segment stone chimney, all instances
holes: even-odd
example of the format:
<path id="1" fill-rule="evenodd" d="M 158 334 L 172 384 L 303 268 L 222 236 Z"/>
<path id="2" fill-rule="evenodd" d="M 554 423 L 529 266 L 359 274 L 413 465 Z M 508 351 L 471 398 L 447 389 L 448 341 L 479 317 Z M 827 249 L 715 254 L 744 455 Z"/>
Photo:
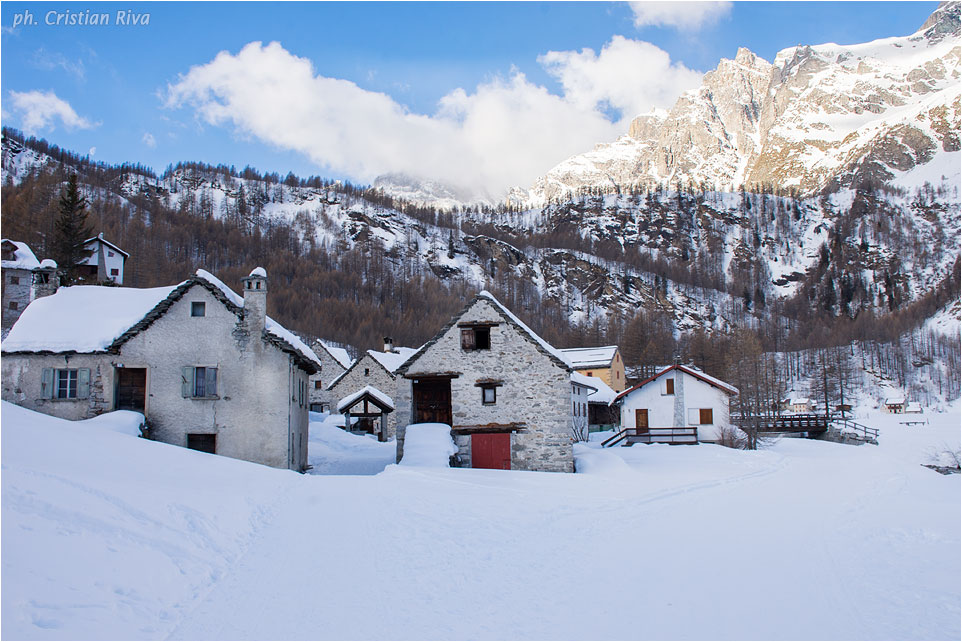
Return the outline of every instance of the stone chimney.
<path id="1" fill-rule="evenodd" d="M 389 353 L 394 352 L 394 348 L 393 339 L 390 337 L 384 337 L 383 342 L 384 340 L 384 352 Z"/>
<path id="2" fill-rule="evenodd" d="M 51 259 L 44 259 L 34 271 L 34 299 L 52 295 L 58 291 L 59 283 L 58 264 Z"/>
<path id="3" fill-rule="evenodd" d="M 265 329 L 266 321 L 267 286 L 267 274 L 265 268 L 257 267 L 249 275 L 243 279 L 244 309 L 244 319 L 249 331 L 253 333 L 260 333 Z"/>

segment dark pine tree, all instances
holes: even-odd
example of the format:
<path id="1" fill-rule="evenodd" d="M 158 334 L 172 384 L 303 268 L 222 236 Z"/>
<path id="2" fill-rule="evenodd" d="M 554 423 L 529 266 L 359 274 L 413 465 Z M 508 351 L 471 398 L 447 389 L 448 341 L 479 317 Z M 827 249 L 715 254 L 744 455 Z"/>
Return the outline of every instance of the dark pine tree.
<path id="1" fill-rule="evenodd" d="M 78 279 L 78 265 L 91 254 L 83 248 L 84 241 L 92 236 L 91 228 L 87 224 L 87 199 L 79 194 L 76 174 L 70 174 L 66 188 L 61 192 L 57 218 L 55 222 L 55 233 L 51 255 L 57 263 L 67 285 L 76 283 Z"/>

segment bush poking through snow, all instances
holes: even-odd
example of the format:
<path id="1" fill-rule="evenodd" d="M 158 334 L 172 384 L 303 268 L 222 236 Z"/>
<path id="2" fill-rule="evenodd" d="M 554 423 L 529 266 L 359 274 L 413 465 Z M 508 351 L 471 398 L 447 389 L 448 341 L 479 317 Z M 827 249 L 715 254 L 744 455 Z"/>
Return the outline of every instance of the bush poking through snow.
<path id="1" fill-rule="evenodd" d="M 729 448 L 746 450 L 748 447 L 748 439 L 746 434 L 738 428 L 733 426 L 723 426 L 719 428 L 719 437 L 718 444 Z"/>
<path id="2" fill-rule="evenodd" d="M 929 463 L 921 464 L 943 474 L 962 473 L 962 450 L 958 449 L 953 449 L 946 444 L 941 444 L 943 445 L 929 454 Z"/>

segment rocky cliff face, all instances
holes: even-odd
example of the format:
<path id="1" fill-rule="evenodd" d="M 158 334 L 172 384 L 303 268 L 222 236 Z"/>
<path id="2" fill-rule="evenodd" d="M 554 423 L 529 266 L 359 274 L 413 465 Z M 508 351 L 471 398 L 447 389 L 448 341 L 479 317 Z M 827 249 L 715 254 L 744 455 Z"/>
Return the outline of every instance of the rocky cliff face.
<path id="1" fill-rule="evenodd" d="M 833 45 L 801 46 L 781 51 L 772 64 L 743 48 L 705 76 L 701 87 L 681 96 L 670 111 L 639 116 L 624 137 L 564 161 L 538 180 L 525 196 L 533 203 L 562 199 L 589 188 L 632 185 L 707 186 L 726 192 L 760 185 L 796 190 L 804 195 L 856 185 L 860 181 L 893 181 L 909 187 L 938 181 L 944 171 L 958 177 L 960 110 L 959 3 L 943 3 L 918 32 L 906 37 L 889 38 L 852 46 Z M 930 171 L 917 170 L 931 164 Z"/>

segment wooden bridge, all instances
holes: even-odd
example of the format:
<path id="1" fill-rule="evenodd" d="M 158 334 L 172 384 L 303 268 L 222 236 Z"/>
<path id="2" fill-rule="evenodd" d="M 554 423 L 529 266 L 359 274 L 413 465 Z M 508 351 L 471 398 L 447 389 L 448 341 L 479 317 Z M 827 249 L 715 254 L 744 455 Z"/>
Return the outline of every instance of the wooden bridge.
<path id="1" fill-rule="evenodd" d="M 743 429 L 756 427 L 760 433 L 804 433 L 816 434 L 826 432 L 829 428 L 831 418 L 825 415 L 811 413 L 813 414 L 796 414 L 755 417 L 751 416 L 745 417 L 732 416 L 732 421 Z"/>

